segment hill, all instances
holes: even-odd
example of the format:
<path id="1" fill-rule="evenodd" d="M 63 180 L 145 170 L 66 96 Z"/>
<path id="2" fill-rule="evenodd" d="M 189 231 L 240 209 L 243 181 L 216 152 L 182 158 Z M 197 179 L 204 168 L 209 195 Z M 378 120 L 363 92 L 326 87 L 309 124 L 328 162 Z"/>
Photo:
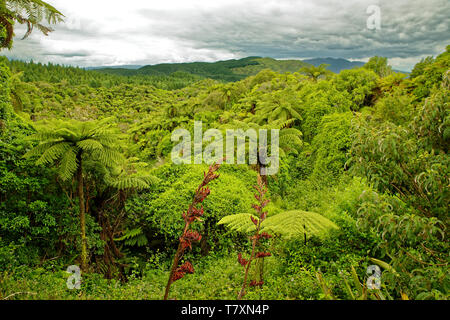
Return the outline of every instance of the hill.
<path id="1" fill-rule="evenodd" d="M 308 65 L 312 65 L 317 66 L 321 64 L 327 64 L 330 71 L 338 73 L 342 70 L 355 68 L 363 66 L 366 62 L 358 61 L 351 61 L 340 58 L 317 58 L 301 60 L 294 59 L 286 60 L 279 60 L 267 57 L 248 57 L 241 59 L 236 59 L 213 62 L 168 63 L 158 64 L 154 65 L 138 66 L 134 65 L 130 66 L 96 67 L 91 67 L 89 69 L 108 74 L 130 76 L 168 76 L 178 72 L 186 73 L 198 76 L 202 78 L 209 78 L 221 81 L 230 82 L 238 81 L 250 76 L 255 75 L 263 69 L 270 69 L 276 72 L 282 73 L 289 72 L 296 72 L 301 68 Z"/>
<path id="2" fill-rule="evenodd" d="M 339 73 L 342 70 L 350 69 L 363 66 L 366 62 L 356 61 L 350 61 L 345 59 L 339 58 L 333 58 L 327 57 L 329 58 L 318 58 L 302 60 L 307 63 L 315 66 L 319 66 L 321 64 L 328 64 L 329 66 L 327 69 L 335 73 Z"/>
<path id="3" fill-rule="evenodd" d="M 133 69 L 125 67 L 118 67 L 96 68 L 92 70 L 100 72 L 117 75 L 123 75 L 127 76 L 140 75 L 166 76 L 178 72 L 188 73 L 202 77 L 228 82 L 232 82 L 241 80 L 249 76 L 254 75 L 264 69 L 270 69 L 274 71 L 282 73 L 289 72 L 296 72 L 302 67 L 308 65 L 300 60 L 277 60 L 272 58 L 250 57 L 245 58 L 213 62 L 170 63 L 143 66 L 138 69 Z"/>

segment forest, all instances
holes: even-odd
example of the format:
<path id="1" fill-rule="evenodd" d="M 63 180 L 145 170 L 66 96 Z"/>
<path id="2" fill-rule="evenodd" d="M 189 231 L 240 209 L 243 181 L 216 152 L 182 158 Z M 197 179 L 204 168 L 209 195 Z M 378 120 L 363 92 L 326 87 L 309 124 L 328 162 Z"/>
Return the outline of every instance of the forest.
<path id="1" fill-rule="evenodd" d="M 448 231 L 450 118 L 449 114 L 450 68 L 450 45 L 444 53 L 420 60 L 409 75 L 393 71 L 386 57 L 374 56 L 364 66 L 334 73 L 323 65 L 316 67 L 305 63 L 278 65 L 270 59 L 252 58 L 219 64 L 212 69 L 200 63 L 173 69 L 169 64 L 147 72 L 99 70 L 12 60 L 0 56 L 0 299 L 123 299 L 374 300 L 448 300 L 450 287 Z M 193 133 L 195 121 L 202 121 L 204 131 L 213 127 L 224 133 L 228 129 L 279 129 L 279 171 L 273 175 L 259 175 L 263 163 L 251 164 L 176 164 L 171 160 L 172 132 L 181 127 Z M 0 18 L 0 42 L 5 50 L 12 45 L 7 25 Z"/>

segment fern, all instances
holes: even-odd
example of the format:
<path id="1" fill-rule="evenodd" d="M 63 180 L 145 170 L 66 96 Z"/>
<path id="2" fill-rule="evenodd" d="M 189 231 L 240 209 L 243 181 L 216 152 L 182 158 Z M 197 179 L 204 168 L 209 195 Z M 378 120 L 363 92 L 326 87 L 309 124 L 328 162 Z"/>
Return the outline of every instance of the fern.
<path id="1" fill-rule="evenodd" d="M 105 180 L 107 184 L 119 190 L 134 189 L 140 190 L 148 188 L 151 186 L 159 183 L 160 179 L 144 171 L 144 167 L 148 164 L 139 162 L 137 158 L 129 158 L 124 161 L 121 165 L 115 168 L 115 172 L 105 172 Z"/>
<path id="2" fill-rule="evenodd" d="M 55 120 L 51 122 L 45 122 L 36 125 L 37 133 L 30 138 L 40 142 L 37 146 L 25 154 L 26 158 L 39 157 L 36 162 L 37 165 L 49 165 L 53 163 L 57 163 L 59 176 L 64 180 L 70 180 L 79 166 L 79 158 L 82 156 L 84 160 L 93 160 L 98 162 L 108 168 L 112 168 L 124 161 L 123 155 L 118 149 L 119 136 L 118 132 L 102 121 L 92 121 L 82 122 L 71 120 Z"/>
<path id="3" fill-rule="evenodd" d="M 55 24 L 63 21 L 64 15 L 48 3 L 40 0 L 6 0 L 6 10 L 1 14 L 0 18 L 5 18 L 12 19 L 22 24 L 27 24 L 27 30 L 22 39 L 27 38 L 31 33 L 35 27 L 45 35 L 47 35 L 54 30 L 51 27 L 43 25 L 41 22 L 45 21 L 50 24 Z M 2 45 L 7 46 L 10 44 L 8 43 Z"/>
<path id="4" fill-rule="evenodd" d="M 337 225 L 330 220 L 317 213 L 298 210 L 293 210 L 276 214 L 265 219 L 261 224 L 261 230 L 266 231 L 271 231 L 287 238 L 304 236 L 308 237 L 315 236 L 319 236 L 331 229 L 338 229 Z M 254 225 L 251 220 L 251 216 L 257 219 L 258 218 L 249 213 L 242 213 L 223 217 L 217 224 L 226 225 L 230 230 L 245 233 L 253 231 Z"/>
<path id="5" fill-rule="evenodd" d="M 137 228 L 125 230 L 123 236 L 115 239 L 113 240 L 118 241 L 124 241 L 125 244 L 131 246 L 144 246 L 148 243 L 148 239 L 147 238 L 140 227 Z"/>
<path id="6" fill-rule="evenodd" d="M 248 232 L 253 231 L 254 227 L 254 225 L 252 221 L 251 222 L 251 217 L 252 217 L 258 220 L 258 219 L 255 215 L 248 213 L 238 213 L 240 214 L 229 215 L 222 218 L 218 223 L 220 225 L 226 225 L 230 230 L 238 232 Z"/>

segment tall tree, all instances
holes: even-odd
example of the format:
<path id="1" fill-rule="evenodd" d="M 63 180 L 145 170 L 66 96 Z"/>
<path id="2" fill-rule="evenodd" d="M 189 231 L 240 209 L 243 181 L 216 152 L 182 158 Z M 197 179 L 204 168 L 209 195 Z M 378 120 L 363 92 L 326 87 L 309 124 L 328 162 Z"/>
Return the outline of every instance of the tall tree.
<path id="1" fill-rule="evenodd" d="M 11 48 L 14 34 L 14 23 L 17 22 L 27 25 L 27 30 L 23 38 L 24 39 L 30 35 L 35 27 L 45 35 L 54 30 L 50 27 L 42 24 L 44 21 L 51 25 L 63 21 L 63 14 L 46 2 L 39 0 L 0 0 L 0 48 Z"/>
<path id="2" fill-rule="evenodd" d="M 375 56 L 370 58 L 368 62 L 364 65 L 364 68 L 374 71 L 377 75 L 381 77 L 385 77 L 393 73 L 392 68 L 389 64 L 388 66 L 388 61 L 387 57 L 383 57 Z"/>
<path id="3" fill-rule="evenodd" d="M 83 164 L 88 161 L 94 161 L 111 168 L 119 163 L 122 158 L 122 154 L 118 151 L 117 146 L 118 134 L 106 120 L 100 121 L 90 121 L 86 122 L 57 120 L 40 127 L 34 137 L 39 142 L 37 146 L 25 154 L 25 157 L 39 156 L 36 162 L 37 165 L 51 165 L 56 164 L 58 175 L 62 180 L 67 181 L 74 179 L 77 183 L 77 191 L 79 202 L 79 210 L 81 245 L 81 267 L 83 271 L 87 271 L 88 257 L 86 231 L 86 206 L 84 188 L 84 171 Z"/>

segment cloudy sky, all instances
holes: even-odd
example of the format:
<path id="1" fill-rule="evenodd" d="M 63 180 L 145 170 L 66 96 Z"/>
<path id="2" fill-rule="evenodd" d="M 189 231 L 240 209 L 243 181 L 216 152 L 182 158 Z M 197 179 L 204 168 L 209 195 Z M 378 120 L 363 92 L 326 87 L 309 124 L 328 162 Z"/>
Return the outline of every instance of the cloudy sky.
<path id="1" fill-rule="evenodd" d="M 65 15 L 65 22 L 54 26 L 55 31 L 46 37 L 36 31 L 27 40 L 19 40 L 26 30 L 22 25 L 16 28 L 17 37 L 11 52 L 1 52 L 11 58 L 83 66 L 136 64 L 140 65 L 173 62 L 212 61 L 255 56 L 271 57 L 282 59 L 293 58 L 332 57 L 363 61 L 374 55 L 386 56 L 395 68 L 407 71 L 423 57 L 441 53 L 450 42 L 449 30 L 450 0 L 281 0 L 273 1 L 251 0 L 84 0 L 69 1 L 65 0 L 47 0 Z M 376 11 L 370 10 L 375 6 L 380 9 L 380 28 L 373 28 L 376 24 Z"/>

